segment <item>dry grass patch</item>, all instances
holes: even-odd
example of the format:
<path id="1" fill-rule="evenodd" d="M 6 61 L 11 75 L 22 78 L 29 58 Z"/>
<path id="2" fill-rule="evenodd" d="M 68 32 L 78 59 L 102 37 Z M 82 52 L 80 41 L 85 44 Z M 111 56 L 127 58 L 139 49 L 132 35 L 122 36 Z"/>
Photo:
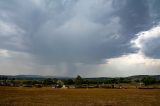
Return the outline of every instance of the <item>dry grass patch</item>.
<path id="1" fill-rule="evenodd" d="M 143 89 L 87 89 L 62 89 L 42 88 L 30 88 L 16 87 L 18 88 L 10 87 L 0 87 L 0 106 L 49 106 L 158 106 L 160 103 L 160 89 L 151 89 L 147 90 Z"/>

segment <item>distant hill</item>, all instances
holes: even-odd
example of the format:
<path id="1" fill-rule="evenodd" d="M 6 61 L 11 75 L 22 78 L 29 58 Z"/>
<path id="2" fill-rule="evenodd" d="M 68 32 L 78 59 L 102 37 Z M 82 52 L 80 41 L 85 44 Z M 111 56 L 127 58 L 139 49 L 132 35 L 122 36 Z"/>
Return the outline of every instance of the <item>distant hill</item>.
<path id="1" fill-rule="evenodd" d="M 34 75 L 0 75 L 0 77 L 7 77 L 9 79 L 14 78 L 18 80 L 43 80 L 47 78 L 51 78 L 62 79 L 71 79 L 71 77 L 64 77 L 52 76 L 48 76 Z M 158 80 L 160 80 L 160 75 L 134 75 L 136 76 L 122 77 L 120 78 L 126 78 L 132 80 L 140 80 L 144 78 L 145 77 L 151 76 L 152 77 Z M 114 78 L 106 77 L 95 77 L 91 78 L 85 78 L 83 79 L 92 80 L 98 80 L 96 81 L 100 80 L 103 81 L 107 79 L 112 79 Z M 121 77 L 117 77 L 115 78 L 119 78 Z"/>
<path id="2" fill-rule="evenodd" d="M 48 78 L 52 78 L 53 80 L 53 78 L 62 79 L 71 79 L 69 77 L 65 77 L 53 76 L 48 76 L 34 75 L 0 75 L 0 77 L 7 77 L 9 79 L 16 78 L 14 79 L 21 80 L 43 80 Z"/>
<path id="3" fill-rule="evenodd" d="M 133 76 L 127 77 L 133 80 L 140 80 L 146 77 L 150 77 L 148 76 L 155 78 L 156 80 L 160 80 L 160 75 L 137 75 Z"/>

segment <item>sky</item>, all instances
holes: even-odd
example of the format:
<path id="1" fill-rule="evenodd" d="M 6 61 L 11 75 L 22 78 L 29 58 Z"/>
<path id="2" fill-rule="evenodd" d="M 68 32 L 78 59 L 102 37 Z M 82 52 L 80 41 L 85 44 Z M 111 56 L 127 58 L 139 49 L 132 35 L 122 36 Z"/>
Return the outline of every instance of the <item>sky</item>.
<path id="1" fill-rule="evenodd" d="M 0 75 L 39 75 L 64 76 L 73 77 L 80 74 L 83 77 L 122 77 L 136 75 L 160 75 L 160 1 L 158 0 L 0 0 Z"/>

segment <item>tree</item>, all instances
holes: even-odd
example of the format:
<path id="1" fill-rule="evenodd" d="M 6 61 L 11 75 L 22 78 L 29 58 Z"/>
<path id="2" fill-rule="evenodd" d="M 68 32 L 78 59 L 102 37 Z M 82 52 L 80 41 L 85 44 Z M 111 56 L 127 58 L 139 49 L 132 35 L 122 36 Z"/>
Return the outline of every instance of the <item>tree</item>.
<path id="1" fill-rule="evenodd" d="M 64 82 L 60 80 L 58 80 L 57 83 L 58 88 L 61 88 L 64 84 Z"/>
<path id="2" fill-rule="evenodd" d="M 128 78 L 119 78 L 119 83 L 130 83 L 132 81 Z"/>
<path id="3" fill-rule="evenodd" d="M 146 85 L 150 85 L 156 83 L 156 79 L 152 77 L 146 77 L 142 79 L 142 82 Z"/>
<path id="4" fill-rule="evenodd" d="M 77 86 L 82 85 L 83 81 L 83 80 L 80 75 L 77 75 L 76 79 L 75 77 L 75 85 Z"/>
<path id="5" fill-rule="evenodd" d="M 118 84 L 119 82 L 120 81 L 116 78 L 112 78 L 114 79 L 111 79 L 111 83 L 114 84 Z"/>
<path id="6" fill-rule="evenodd" d="M 74 83 L 75 82 L 71 79 L 67 79 L 69 80 L 65 80 L 64 83 L 67 85 L 73 85 Z"/>
<path id="7" fill-rule="evenodd" d="M 54 78 L 53 80 L 53 84 L 56 85 L 58 80 L 59 79 Z"/>
<path id="8" fill-rule="evenodd" d="M 50 78 L 48 78 L 44 80 L 43 83 L 45 85 L 52 85 L 53 84 L 53 80 Z"/>

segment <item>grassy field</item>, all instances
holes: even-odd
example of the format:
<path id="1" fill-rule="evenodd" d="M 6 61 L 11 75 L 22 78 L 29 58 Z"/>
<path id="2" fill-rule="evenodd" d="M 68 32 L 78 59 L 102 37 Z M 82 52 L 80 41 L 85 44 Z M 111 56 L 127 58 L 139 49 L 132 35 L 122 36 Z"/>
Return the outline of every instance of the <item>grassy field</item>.
<path id="1" fill-rule="evenodd" d="M 159 106 L 160 102 L 160 89 L 111 89 L 62 89 L 42 88 L 36 88 L 10 87 L 0 87 L 0 106 Z"/>

